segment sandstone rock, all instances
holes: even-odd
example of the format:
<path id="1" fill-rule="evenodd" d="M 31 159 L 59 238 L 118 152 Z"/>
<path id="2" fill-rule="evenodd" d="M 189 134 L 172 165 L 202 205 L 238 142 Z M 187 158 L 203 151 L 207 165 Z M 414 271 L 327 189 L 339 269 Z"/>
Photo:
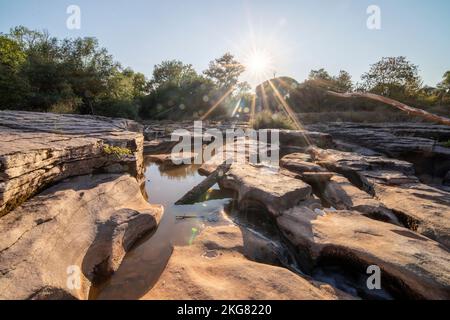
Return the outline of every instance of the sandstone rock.
<path id="1" fill-rule="evenodd" d="M 345 178 L 339 175 L 335 175 L 328 184 L 327 183 L 321 195 L 323 199 L 329 203 L 333 207 L 340 210 L 352 210 L 360 212 L 370 217 L 399 225 L 400 223 L 392 211 L 388 209 L 380 202 L 365 192 L 355 187 Z"/>
<path id="2" fill-rule="evenodd" d="M 47 113 L 34 113 L 10 111 L 0 111 L 0 131 L 2 138 L 0 142 L 0 216 L 5 214 L 19 205 L 34 194 L 49 185 L 69 177 L 102 171 L 108 173 L 129 173 L 138 178 L 143 177 L 143 160 L 142 151 L 143 139 L 142 134 L 123 130 L 128 129 L 139 129 L 139 125 L 126 120 L 109 120 L 105 118 L 69 115 L 59 115 Z M 113 149 L 107 146 L 117 147 L 117 151 Z"/>
<path id="3" fill-rule="evenodd" d="M 450 169 L 445 176 L 444 179 L 443 184 L 447 186 L 450 186 Z"/>
<path id="4" fill-rule="evenodd" d="M 450 128 L 447 126 L 422 123 L 399 123 L 391 124 L 387 123 L 375 124 L 349 123 L 328 123 L 306 126 L 311 130 L 315 130 L 331 134 L 333 138 L 341 139 L 347 142 L 356 143 L 361 146 L 369 148 L 389 156 L 409 161 L 415 164 L 417 173 L 422 176 L 428 176 L 430 180 L 436 178 L 443 179 L 447 171 L 450 171 L 450 148 L 446 148 L 440 145 L 436 141 L 446 141 L 450 139 Z"/>
<path id="5" fill-rule="evenodd" d="M 144 141 L 143 147 L 143 151 L 145 155 L 160 154 L 166 154 L 171 153 L 172 148 L 178 143 L 177 141 L 173 141 L 169 139 L 154 139 L 156 140 L 148 141 Z"/>
<path id="6" fill-rule="evenodd" d="M 350 299 L 351 297 L 325 284 L 310 281 L 283 268 L 251 261 L 245 257 L 249 254 L 255 254 L 247 252 L 249 236 L 246 231 L 235 226 L 224 226 L 205 229 L 192 246 L 180 247 L 175 247 L 174 252 L 165 270 L 157 283 L 142 299 L 187 299 L 191 300 L 210 299 L 239 300 L 294 299 L 298 300 L 305 299 L 311 300 L 322 299 L 332 300 L 337 299 Z M 258 246 L 261 250 L 267 246 Z"/>
<path id="7" fill-rule="evenodd" d="M 312 268 L 323 259 L 332 259 L 362 272 L 372 265 L 380 266 L 382 278 L 382 287 L 396 297 L 435 299 L 450 299 L 450 256 L 447 250 L 438 243 L 407 229 L 370 219 L 354 212 L 344 211 L 328 212 L 323 215 L 316 213 L 305 207 L 297 207 L 285 212 L 276 219 L 281 230 L 304 257 L 309 257 L 309 267 L 306 258 L 302 260 L 306 268 Z"/>
<path id="8" fill-rule="evenodd" d="M 331 172 L 323 171 L 325 172 L 305 172 L 299 175 L 300 180 L 301 179 L 307 183 L 313 185 L 321 185 L 328 182 L 335 174 Z"/>
<path id="9" fill-rule="evenodd" d="M 128 175 L 93 175 L 67 179 L 41 193 L 0 219 L 0 274 L 0 299 L 87 299 L 91 284 L 108 276 L 118 268 L 123 257 L 136 241 L 156 227 L 161 217 L 163 210 L 161 206 L 149 205 L 142 196 L 139 185 L 136 180 Z"/>
<path id="10" fill-rule="evenodd" d="M 259 162 L 263 162 L 267 164 L 268 159 L 264 159 L 261 157 L 269 157 L 270 153 L 279 154 L 279 145 L 258 144 L 257 140 L 247 139 L 239 139 L 236 141 L 227 143 L 222 147 L 218 148 L 217 152 L 211 157 L 204 153 L 204 162 L 199 169 L 199 173 L 203 175 L 209 175 L 225 162 L 228 164 L 255 164 Z M 274 162 L 279 161 L 276 158 Z"/>
<path id="11" fill-rule="evenodd" d="M 377 199 L 387 207 L 393 210 L 404 224 L 413 230 L 443 244 L 450 249 L 450 193 L 419 183 L 405 184 L 398 186 L 392 186 L 376 183 L 374 183 L 374 188 Z"/>
<path id="12" fill-rule="evenodd" d="M 163 164 L 167 167 L 176 166 L 186 164 L 190 164 L 194 163 L 194 159 L 197 157 L 197 153 L 188 152 L 184 152 L 182 153 L 156 154 L 148 155 L 147 157 L 151 160 L 157 163 Z"/>
<path id="13" fill-rule="evenodd" d="M 366 157 L 351 153 L 328 150 L 310 149 L 317 162 L 331 170 L 341 173 L 355 185 L 371 194 L 385 206 L 393 211 L 405 226 L 445 245 L 450 248 L 450 193 L 421 183 L 413 174 L 412 165 L 406 162 L 382 157 Z"/>
<path id="14" fill-rule="evenodd" d="M 324 168 L 318 165 L 311 162 L 311 158 L 310 155 L 301 153 L 292 153 L 294 154 L 289 154 L 283 157 L 280 161 L 280 167 L 284 168 L 297 173 L 310 172 L 322 172 L 326 171 Z"/>
<path id="15" fill-rule="evenodd" d="M 312 145 L 315 145 L 322 148 L 329 148 L 333 147 L 333 141 L 331 135 L 325 133 L 312 131 L 302 130 L 288 130 L 268 129 L 264 129 L 259 131 L 270 136 L 272 131 L 277 131 L 279 135 L 279 142 L 282 147 L 288 146 L 303 147 L 308 147 Z"/>
<path id="16" fill-rule="evenodd" d="M 219 183 L 222 187 L 236 191 L 238 195 L 238 201 L 241 209 L 245 207 L 245 202 L 256 202 L 262 205 L 275 216 L 287 209 L 310 197 L 312 191 L 311 187 L 300 180 L 289 177 L 278 173 L 277 169 L 260 166 L 233 164 L 228 172 L 222 178 Z"/>

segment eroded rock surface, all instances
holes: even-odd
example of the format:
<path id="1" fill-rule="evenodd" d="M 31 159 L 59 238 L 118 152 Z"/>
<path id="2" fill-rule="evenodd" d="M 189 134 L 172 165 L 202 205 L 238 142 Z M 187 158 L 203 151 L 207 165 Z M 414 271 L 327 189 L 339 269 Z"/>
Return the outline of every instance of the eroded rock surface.
<path id="1" fill-rule="evenodd" d="M 353 184 L 370 193 L 385 206 L 393 211 L 407 227 L 441 243 L 448 248 L 450 247 L 450 193 L 421 183 L 414 175 L 413 165 L 407 162 L 383 157 L 367 156 L 362 156 L 352 153 L 329 150 L 322 150 L 315 148 L 311 152 L 316 162 L 331 170 L 338 172 L 347 177 Z"/>
<path id="2" fill-rule="evenodd" d="M 369 148 L 388 156 L 409 161 L 415 164 L 417 173 L 425 180 L 430 181 L 442 181 L 446 174 L 450 169 L 450 148 L 445 148 L 441 142 L 450 140 L 450 127 L 443 125 L 438 125 L 422 123 L 399 123 L 391 124 L 387 123 L 377 124 L 347 123 L 327 123 L 307 126 L 310 130 L 315 130 L 331 134 L 334 138 L 357 144 L 363 147 Z"/>
<path id="3" fill-rule="evenodd" d="M 248 205 L 253 206 L 255 202 L 261 204 L 275 216 L 287 209 L 291 208 L 300 202 L 310 197 L 312 190 L 311 186 L 300 180 L 289 177 L 285 175 L 279 174 L 278 169 L 251 165 L 233 164 L 220 181 L 220 185 L 226 189 L 230 189 L 236 191 L 238 195 L 238 199 L 241 209 Z"/>
<path id="4" fill-rule="evenodd" d="M 104 279 L 117 269 L 125 254 L 139 238 L 155 229 L 163 213 L 162 207 L 148 204 L 143 197 L 136 179 L 127 175 L 96 175 L 75 177 L 65 180 L 36 196 L 0 219 L 0 299 L 87 299 L 92 283 Z"/>
<path id="5" fill-rule="evenodd" d="M 450 299 L 450 256 L 447 250 L 438 243 L 407 229 L 370 219 L 354 212 L 348 211 L 327 212 L 323 214 L 315 212 L 308 208 L 300 206 L 287 211 L 277 218 L 278 225 L 287 238 L 296 246 L 303 257 L 310 258 L 310 266 L 305 263 L 306 268 L 313 266 L 321 260 L 338 261 L 342 264 L 363 272 L 371 265 L 375 265 L 381 268 L 382 276 L 382 287 L 387 288 L 396 297 L 436 299 Z"/>
<path id="6" fill-rule="evenodd" d="M 140 125 L 132 121 L 99 117 L 72 115 L 63 115 L 13 111 L 0 111 L 0 216 L 15 208 L 31 196 L 47 186 L 72 176 L 89 174 L 98 172 L 115 173 L 128 173 L 139 178 L 143 176 L 143 135 L 137 131 L 142 129 Z M 108 146 L 117 147 L 117 149 L 108 149 Z"/>
<path id="7" fill-rule="evenodd" d="M 351 299 L 352 297 L 324 283 L 314 282 L 300 276 L 284 268 L 256 262 L 249 260 L 246 256 L 255 256 L 255 251 L 267 249 L 265 244 L 255 249 L 254 242 L 246 231 L 236 226 L 223 226 L 221 227 L 209 227 L 197 238 L 192 246 L 176 247 L 165 270 L 155 286 L 141 299 L 216 299 L 235 300 L 298 299 L 319 300 Z M 250 252 L 248 247 L 253 247 Z M 253 241 L 253 245 L 247 243 Z"/>

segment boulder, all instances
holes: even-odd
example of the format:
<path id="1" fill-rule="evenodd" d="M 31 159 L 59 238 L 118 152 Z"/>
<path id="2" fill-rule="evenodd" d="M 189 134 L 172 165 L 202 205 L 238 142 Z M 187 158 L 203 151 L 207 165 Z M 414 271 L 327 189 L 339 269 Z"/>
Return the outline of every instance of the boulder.
<path id="1" fill-rule="evenodd" d="M 302 181 L 279 173 L 277 168 L 273 168 L 262 166 L 233 164 L 226 174 L 218 181 L 222 188 L 233 190 L 237 192 L 239 205 L 241 209 L 245 209 L 246 203 L 257 203 L 261 205 L 273 215 L 276 216 L 285 210 L 293 207 L 301 201 L 311 197 L 312 187 Z"/>
<path id="2" fill-rule="evenodd" d="M 398 219 L 393 212 L 385 207 L 382 203 L 363 191 L 357 188 L 353 185 L 344 177 L 340 175 L 334 175 L 324 188 L 321 194 L 321 198 L 323 199 L 333 207 L 340 210 L 351 210 L 360 212 L 369 217 L 399 225 L 400 223 Z"/>
<path id="3" fill-rule="evenodd" d="M 414 173 L 412 165 L 408 162 L 382 157 L 368 157 L 346 152 L 342 152 L 334 150 L 320 150 L 316 148 L 310 150 L 316 162 L 331 170 L 341 173 L 356 186 L 372 195 L 386 207 L 394 212 L 399 219 L 405 226 L 443 244 L 448 248 L 450 247 L 450 192 L 420 183 Z"/>
<path id="4" fill-rule="evenodd" d="M 145 155 L 160 154 L 165 154 L 170 153 L 174 146 L 179 142 L 175 141 L 170 140 L 172 139 L 165 138 L 167 139 L 157 139 L 149 141 L 144 141 L 143 147 L 143 151 Z"/>
<path id="5" fill-rule="evenodd" d="M 92 284 L 105 279 L 118 268 L 124 256 L 141 237 L 154 230 L 161 218 L 163 211 L 162 207 L 148 204 L 143 197 L 136 179 L 128 175 L 103 175 L 98 175 L 69 178 L 42 192 L 0 219 L 0 274 L 0 299 L 87 299 Z"/>
<path id="6" fill-rule="evenodd" d="M 97 172 L 114 173 L 128 173 L 140 179 L 143 177 L 143 135 L 139 133 L 125 130 L 136 130 L 140 128 L 138 124 L 127 120 L 115 120 L 106 118 L 75 115 L 59 115 L 48 113 L 37 113 L 13 111 L 0 111 L 0 133 L 2 137 L 0 144 L 0 216 L 4 215 L 47 186 L 72 176 L 89 174 Z"/>
<path id="7" fill-rule="evenodd" d="M 305 269 L 312 269 L 323 261 L 332 261 L 365 274 L 369 266 L 378 266 L 381 271 L 381 286 L 394 297 L 401 298 L 430 299 L 450 299 L 450 256 L 447 250 L 440 244 L 408 229 L 371 219 L 357 213 L 349 211 L 339 211 L 320 213 L 315 212 L 308 208 L 299 206 L 285 212 L 277 218 L 277 224 L 288 240 L 295 246 L 302 257 L 302 261 Z"/>
<path id="8" fill-rule="evenodd" d="M 394 211 L 401 221 L 409 228 L 434 240 L 439 242 L 450 249 L 450 193 L 424 184 L 419 183 L 405 184 L 396 186 L 394 185 L 387 185 L 374 182 L 374 187 L 376 198 L 388 208 Z"/>
<path id="9" fill-rule="evenodd" d="M 281 267 L 251 261 L 246 256 L 254 256 L 256 251 L 261 255 L 268 255 L 260 250 L 267 250 L 267 244 L 256 240 L 245 229 L 235 226 L 207 227 L 194 242 L 193 246 L 175 247 L 170 259 L 166 268 L 156 284 L 142 299 L 147 300 L 159 299 L 163 300 L 170 299 L 207 300 L 215 299 L 232 300 L 265 300 L 270 299 L 319 300 L 353 299 L 352 297 L 326 284 L 312 281 Z"/>
<path id="10" fill-rule="evenodd" d="M 327 171 L 322 167 L 312 162 L 310 155 L 302 153 L 292 153 L 294 154 L 289 154 L 283 157 L 280 161 L 280 167 L 297 173 L 310 172 L 322 172 Z"/>
<path id="11" fill-rule="evenodd" d="M 450 138 L 450 127 L 443 125 L 438 125 L 426 123 L 380 123 L 376 124 L 354 123 L 327 123 L 307 126 L 308 129 L 315 130 L 330 134 L 333 138 L 356 144 L 374 150 L 390 157 L 402 159 L 414 163 L 417 173 L 422 179 L 426 179 L 430 181 L 438 180 L 442 181 L 445 175 L 450 169 L 450 149 L 439 144 L 438 141 L 448 141 Z"/>
<path id="12" fill-rule="evenodd" d="M 198 155 L 196 153 L 188 152 L 184 152 L 180 153 L 158 154 L 147 155 L 147 158 L 157 163 L 164 165 L 165 167 L 169 167 L 187 164 L 193 164 L 195 159 Z"/>
<path id="13" fill-rule="evenodd" d="M 447 186 L 450 186 L 450 169 L 445 176 L 444 179 L 443 184 Z"/>
<path id="14" fill-rule="evenodd" d="M 264 129 L 259 132 L 265 134 L 270 137 L 273 131 L 278 132 L 279 138 L 279 142 L 281 147 L 299 147 L 303 148 L 315 145 L 322 148 L 329 148 L 333 147 L 333 140 L 330 134 L 321 132 L 302 130 L 292 130 L 268 129 Z"/>

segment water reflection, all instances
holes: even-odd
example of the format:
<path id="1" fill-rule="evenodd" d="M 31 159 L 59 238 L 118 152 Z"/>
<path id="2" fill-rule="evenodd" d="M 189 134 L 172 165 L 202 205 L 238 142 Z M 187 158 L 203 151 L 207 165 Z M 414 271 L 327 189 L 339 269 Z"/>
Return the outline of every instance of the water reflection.
<path id="1" fill-rule="evenodd" d="M 208 225 L 218 225 L 232 223 L 226 216 L 224 209 L 231 201 L 232 194 L 221 191 L 217 185 L 201 197 L 203 202 L 192 205 L 178 206 L 174 205 L 185 193 L 201 182 L 204 178 L 197 173 L 198 166 L 194 165 L 178 167 L 169 169 L 151 162 L 146 159 L 146 191 L 149 196 L 149 203 L 158 203 L 164 205 L 165 212 L 157 230 L 132 251 L 126 255 L 119 269 L 103 287 L 98 289 L 99 293 L 95 295 L 99 299 L 138 299 L 148 292 L 155 284 L 163 271 L 171 255 L 174 246 L 181 246 L 190 245 L 196 236 Z"/>

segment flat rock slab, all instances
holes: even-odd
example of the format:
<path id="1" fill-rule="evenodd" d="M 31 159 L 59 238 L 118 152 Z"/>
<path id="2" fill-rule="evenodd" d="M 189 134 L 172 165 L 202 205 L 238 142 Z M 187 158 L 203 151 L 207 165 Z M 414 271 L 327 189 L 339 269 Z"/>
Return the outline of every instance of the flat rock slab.
<path id="1" fill-rule="evenodd" d="M 322 198 L 335 208 L 339 210 L 352 210 L 360 212 L 372 218 L 396 224 L 401 224 L 393 212 L 386 207 L 379 201 L 367 193 L 357 188 L 344 177 L 340 175 L 334 175 L 331 179 L 325 186 L 321 194 Z"/>
<path id="2" fill-rule="evenodd" d="M 0 216 L 15 208 L 31 196 L 49 185 L 69 177 L 102 171 L 108 173 L 128 173 L 139 178 L 143 176 L 143 134 L 127 130 L 139 130 L 140 126 L 133 121 L 74 115 L 60 115 L 48 113 L 38 113 L 7 111 L 0 111 L 0 134 L 2 138 L 0 142 Z M 118 147 L 115 151 L 108 151 L 107 146 Z"/>
<path id="3" fill-rule="evenodd" d="M 376 183 L 374 188 L 377 199 L 387 207 L 395 211 L 409 228 L 437 241 L 450 248 L 450 193 L 420 183 L 406 184 L 396 186 L 380 184 Z"/>
<path id="4" fill-rule="evenodd" d="M 176 247 L 162 275 L 156 284 L 142 299 L 147 300 L 185 299 L 192 300 L 209 300 L 213 299 L 234 300 L 266 300 L 270 299 L 283 300 L 324 300 L 351 299 L 351 297 L 328 285 L 322 283 L 310 281 L 284 268 L 269 265 L 252 261 L 246 258 L 246 253 L 247 242 L 251 241 L 245 230 L 235 226 L 224 226 L 220 227 L 209 227 L 195 240 L 193 246 Z"/>
<path id="5" fill-rule="evenodd" d="M 318 163 L 329 169 L 340 173 L 350 180 L 353 184 L 368 192 L 386 207 L 392 210 L 407 227 L 443 244 L 450 249 L 450 193 L 421 183 L 414 175 L 413 166 L 408 162 L 382 157 L 372 157 L 362 156 L 352 153 L 333 150 L 321 150 L 316 148 L 311 150 L 312 155 Z"/>
<path id="6" fill-rule="evenodd" d="M 294 207 L 301 201 L 311 197 L 312 187 L 302 181 L 279 173 L 279 169 L 260 166 L 233 164 L 227 173 L 219 180 L 222 187 L 236 191 L 238 195 L 239 204 L 245 201 L 252 201 L 257 202 L 265 206 L 265 208 L 275 216 L 287 209 Z"/>
<path id="7" fill-rule="evenodd" d="M 381 286 L 395 296 L 400 297 L 434 299 L 450 299 L 450 254 L 442 245 L 408 229 L 370 219 L 357 213 L 349 211 L 338 211 L 319 214 L 305 207 L 297 207 L 287 211 L 277 218 L 277 223 L 284 234 L 298 250 L 311 259 L 312 266 L 321 258 L 338 259 L 348 267 L 353 266 L 363 272 L 371 265 L 377 265 L 381 270 Z"/>
<path id="8" fill-rule="evenodd" d="M 180 153 L 158 154 L 147 155 L 148 159 L 149 159 L 157 163 L 163 164 L 164 165 L 168 167 L 194 163 L 194 159 L 198 156 L 196 153 L 188 152 L 184 152 Z"/>
<path id="9" fill-rule="evenodd" d="M 87 299 L 92 283 L 106 278 L 118 268 L 125 254 L 138 239 L 155 229 L 163 213 L 163 207 L 148 204 L 143 197 L 136 179 L 127 175 L 96 175 L 70 178 L 48 189 L 0 219 L 0 295 L 0 299 Z"/>
<path id="10" fill-rule="evenodd" d="M 388 156 L 412 161 L 421 172 L 419 173 L 429 176 L 433 179 L 437 178 L 441 180 L 450 169 L 450 149 L 437 142 L 450 140 L 450 127 L 442 125 L 429 124 L 425 123 L 382 123 L 374 124 L 352 123 L 327 123 L 307 126 L 310 130 L 315 130 L 331 134 L 335 138 L 360 145 L 382 153 Z"/>
<path id="11" fill-rule="evenodd" d="M 333 147 L 333 140 L 331 135 L 327 133 L 313 131 L 303 130 L 290 130 L 268 129 L 264 129 L 259 132 L 267 135 L 269 138 L 273 132 L 278 133 L 279 141 L 281 147 L 286 147 L 293 146 L 302 148 L 311 146 L 315 145 L 322 148 L 329 148 Z"/>
<path id="12" fill-rule="evenodd" d="M 312 162 L 310 155 L 303 153 L 295 153 L 284 156 L 280 161 L 280 167 L 284 168 L 297 173 L 310 172 L 322 172 L 327 171 L 322 167 Z"/>

